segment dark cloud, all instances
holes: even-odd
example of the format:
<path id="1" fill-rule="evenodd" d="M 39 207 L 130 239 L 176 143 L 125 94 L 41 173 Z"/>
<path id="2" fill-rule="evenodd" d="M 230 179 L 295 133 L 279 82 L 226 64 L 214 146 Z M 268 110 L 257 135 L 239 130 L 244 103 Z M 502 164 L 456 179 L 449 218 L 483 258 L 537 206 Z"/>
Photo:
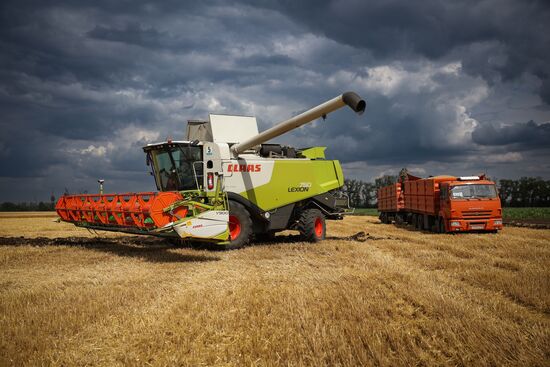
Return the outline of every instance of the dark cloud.
<path id="1" fill-rule="evenodd" d="M 540 147 L 550 147 L 550 123 L 537 124 L 532 120 L 525 123 L 521 123 L 505 126 L 496 126 L 491 123 L 481 125 L 474 130 L 472 134 L 473 141 L 478 144 L 485 145 L 494 146 L 511 145 L 515 144 L 519 145 L 523 148 L 532 149 Z"/>
<path id="2" fill-rule="evenodd" d="M 268 65 L 273 66 L 293 66 L 293 60 L 289 57 L 285 55 L 271 55 L 267 56 L 261 55 L 254 55 L 252 56 L 244 57 L 238 60 L 237 62 L 244 66 L 254 67 L 258 65 L 264 67 Z"/>
<path id="3" fill-rule="evenodd" d="M 93 29 L 86 33 L 88 37 L 99 40 L 124 43 L 126 44 L 139 46 L 150 50 L 167 49 L 177 53 L 179 51 L 186 52 L 191 49 L 196 50 L 201 50 L 205 45 L 198 40 L 192 40 L 192 34 L 177 35 L 167 32 L 160 31 L 152 27 L 148 27 L 136 22 L 130 22 L 121 29 L 100 25 L 96 25 Z M 210 46 L 215 43 L 213 41 Z"/>
<path id="4" fill-rule="evenodd" d="M 187 118 L 206 118 L 209 112 L 257 115 L 261 130 L 347 90 L 355 90 L 368 100 L 368 112 L 361 118 L 346 110 L 335 112 L 324 122 L 318 122 L 276 139 L 297 146 L 327 145 L 329 155 L 341 160 L 354 177 L 369 179 L 378 174 L 407 165 L 429 170 L 456 168 L 478 172 L 481 166 L 499 167 L 505 164 L 511 177 L 529 172 L 526 167 L 539 175 L 550 176 L 550 169 L 541 159 L 548 156 L 548 122 L 550 118 L 550 56 L 549 8 L 544 1 L 420 1 L 386 0 L 225 2 L 221 1 L 99 1 L 88 3 L 77 1 L 4 1 L 0 6 L 0 109 L 2 113 L 0 143 L 0 200 L 27 200 L 35 196 L 48 197 L 52 190 L 94 191 L 97 177 L 107 178 L 109 191 L 153 190 L 153 180 L 147 175 L 141 145 L 167 138 L 183 138 Z M 480 163 L 478 156 L 492 158 Z M 535 168 L 524 161 L 537 162 Z M 539 123 L 515 123 L 532 120 Z"/>
<path id="5" fill-rule="evenodd" d="M 538 76 L 543 84 L 547 85 L 550 74 L 550 33 L 548 27 L 550 23 L 550 7 L 548 1 L 484 0 L 447 1 L 431 0 L 410 2 L 397 0 L 353 1 L 287 1 L 266 1 L 262 3 L 267 7 L 277 9 L 312 30 L 337 41 L 370 51 L 379 59 L 401 59 L 418 55 L 434 60 L 443 58 L 458 51 L 464 62 L 465 70 L 475 75 L 481 75 L 491 82 L 495 76 L 507 80 L 518 78 L 524 71 Z M 486 44 L 495 45 L 491 51 L 498 49 L 498 54 L 483 53 Z M 543 87 L 541 98 L 549 104 L 548 94 Z"/>

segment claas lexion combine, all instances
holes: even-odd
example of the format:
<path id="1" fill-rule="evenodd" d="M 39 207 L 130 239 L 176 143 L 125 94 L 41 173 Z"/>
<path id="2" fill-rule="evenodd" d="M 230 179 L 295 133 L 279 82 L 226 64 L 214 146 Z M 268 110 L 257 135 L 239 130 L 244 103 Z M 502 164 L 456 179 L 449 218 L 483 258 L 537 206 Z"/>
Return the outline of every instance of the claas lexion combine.
<path id="1" fill-rule="evenodd" d="M 188 121 L 186 141 L 168 141 L 147 145 L 144 149 L 158 192 L 62 196 L 56 204 L 56 211 L 62 220 L 85 228 L 174 237 L 189 240 L 214 243 L 226 248 L 236 248 L 246 245 L 255 238 L 272 237 L 274 233 L 288 229 L 298 230 L 305 240 L 315 242 L 325 238 L 325 219 L 339 219 L 350 210 L 348 199 L 336 193 L 345 181 L 339 161 L 325 159 L 324 146 L 300 149 L 265 142 L 322 117 L 346 105 L 360 115 L 364 112 L 366 104 L 356 93 L 347 92 L 260 133 L 254 117 L 209 114 L 209 121 Z"/>

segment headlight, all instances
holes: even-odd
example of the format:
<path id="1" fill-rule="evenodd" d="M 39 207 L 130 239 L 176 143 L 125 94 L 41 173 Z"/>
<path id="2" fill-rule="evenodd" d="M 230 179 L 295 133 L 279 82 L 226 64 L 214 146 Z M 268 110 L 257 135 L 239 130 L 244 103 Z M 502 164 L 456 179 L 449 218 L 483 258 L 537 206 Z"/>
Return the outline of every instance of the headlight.
<path id="1" fill-rule="evenodd" d="M 494 220 L 493 224 L 496 225 L 502 225 L 502 220 Z"/>
<path id="2" fill-rule="evenodd" d="M 456 221 L 451 221 L 450 224 L 452 227 L 460 227 L 461 223 L 460 225 L 460 222 Z"/>

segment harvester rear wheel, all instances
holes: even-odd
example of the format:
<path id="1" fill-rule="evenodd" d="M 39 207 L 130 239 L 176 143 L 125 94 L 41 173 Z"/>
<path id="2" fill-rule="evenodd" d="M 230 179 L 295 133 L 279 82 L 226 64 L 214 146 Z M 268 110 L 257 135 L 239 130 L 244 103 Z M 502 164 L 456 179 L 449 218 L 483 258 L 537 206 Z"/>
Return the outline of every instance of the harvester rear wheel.
<path id="1" fill-rule="evenodd" d="M 326 228 L 325 217 L 321 211 L 317 209 L 307 209 L 301 212 L 298 220 L 298 224 L 297 228 L 304 239 L 309 242 L 318 242 L 324 240 L 326 235 Z"/>
<path id="2" fill-rule="evenodd" d="M 229 221 L 230 243 L 224 246 L 227 249 L 235 249 L 240 248 L 249 244 L 252 234 L 252 221 L 249 213 L 243 205 L 233 201 L 229 201 Z"/>

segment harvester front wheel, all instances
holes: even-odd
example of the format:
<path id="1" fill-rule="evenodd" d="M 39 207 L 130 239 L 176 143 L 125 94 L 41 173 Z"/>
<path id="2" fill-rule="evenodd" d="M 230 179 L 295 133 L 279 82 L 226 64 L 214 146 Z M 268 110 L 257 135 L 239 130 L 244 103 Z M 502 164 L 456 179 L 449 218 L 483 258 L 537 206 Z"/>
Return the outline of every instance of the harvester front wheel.
<path id="1" fill-rule="evenodd" d="M 321 211 L 317 209 L 306 209 L 300 214 L 298 222 L 298 229 L 300 233 L 305 240 L 309 242 L 318 242 L 324 240 L 326 235 L 326 228 L 325 217 Z"/>
<path id="2" fill-rule="evenodd" d="M 227 249 L 238 249 L 249 244 L 252 234 L 252 221 L 249 213 L 244 206 L 234 201 L 229 201 L 229 221 L 230 243 L 224 246 Z"/>

